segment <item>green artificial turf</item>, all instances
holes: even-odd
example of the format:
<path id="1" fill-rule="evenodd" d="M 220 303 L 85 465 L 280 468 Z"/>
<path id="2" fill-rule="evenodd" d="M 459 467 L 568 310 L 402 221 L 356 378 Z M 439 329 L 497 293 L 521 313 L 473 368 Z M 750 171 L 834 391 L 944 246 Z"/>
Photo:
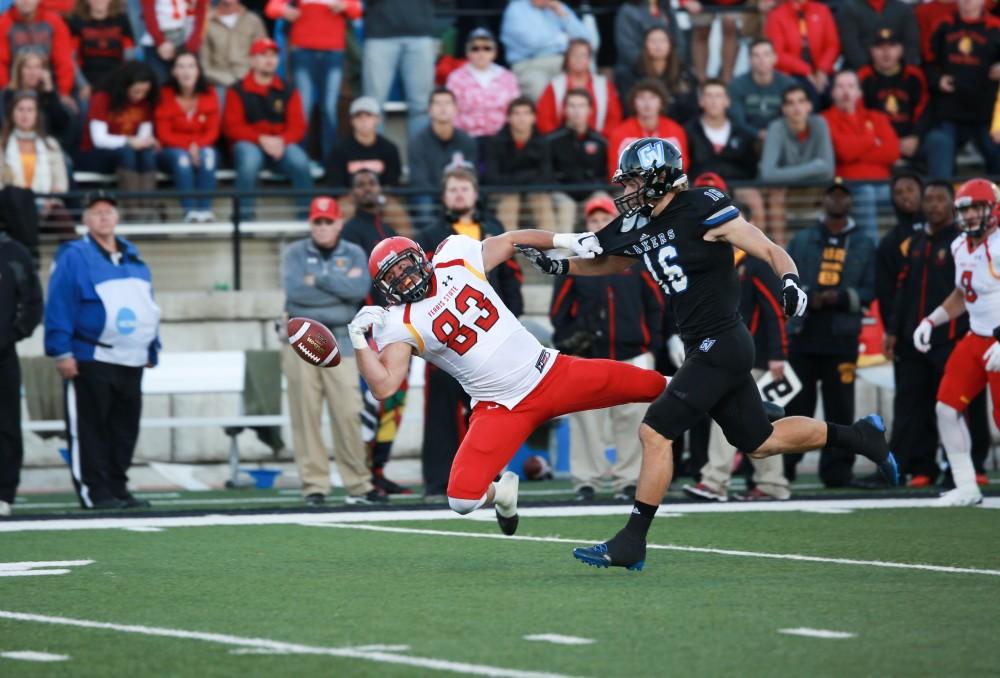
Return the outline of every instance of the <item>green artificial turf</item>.
<path id="1" fill-rule="evenodd" d="M 263 639 L 327 648 L 381 644 L 410 646 L 394 654 L 501 668 L 581 676 L 701 676 L 988 675 L 1000 664 L 1000 576 L 922 571 L 651 549 L 643 573 L 588 568 L 570 557 L 572 544 L 369 531 L 344 527 L 273 526 L 179 527 L 151 533 L 99 530 L 0 533 L 0 562 L 92 559 L 97 562 L 58 576 L 0 578 L 0 610 Z M 980 509 L 879 509 L 832 515 L 804 513 L 694 514 L 656 519 L 650 543 L 1000 570 L 1000 511 Z M 47 664 L 0 658 L 0 676 L 222 676 L 245 675 L 420 676 L 440 673 L 430 668 L 314 654 L 232 654 L 235 645 L 0 619 L 0 652 L 32 650 L 69 655 L 69 661 Z M 610 537 L 624 521 L 617 517 L 523 518 L 518 536 L 557 537 L 587 542 Z M 386 523 L 379 526 L 496 534 L 495 524 L 464 519 Z M 778 630 L 798 627 L 850 632 L 857 637 L 833 640 L 782 635 Z M 526 634 L 552 633 L 593 639 L 590 645 L 566 646 L 524 640 Z"/>

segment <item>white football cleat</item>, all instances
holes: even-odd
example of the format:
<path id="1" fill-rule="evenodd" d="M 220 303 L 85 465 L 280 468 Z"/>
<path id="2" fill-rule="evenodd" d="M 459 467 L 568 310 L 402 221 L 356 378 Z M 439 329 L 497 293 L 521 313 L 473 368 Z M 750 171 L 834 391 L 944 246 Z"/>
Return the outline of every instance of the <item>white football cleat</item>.
<path id="1" fill-rule="evenodd" d="M 935 502 L 935 506 L 942 507 L 958 507 L 975 506 L 981 504 L 983 500 L 983 496 L 977 487 L 971 488 L 956 488 L 941 495 Z"/>
<path id="2" fill-rule="evenodd" d="M 0 501 L 0 517 L 7 517 L 11 515 L 11 505 L 4 501 Z"/>
<path id="3" fill-rule="evenodd" d="M 519 483 L 519 475 L 507 470 L 494 485 L 494 505 L 499 526 L 502 532 L 509 536 L 515 534 L 518 524 L 517 504 Z"/>

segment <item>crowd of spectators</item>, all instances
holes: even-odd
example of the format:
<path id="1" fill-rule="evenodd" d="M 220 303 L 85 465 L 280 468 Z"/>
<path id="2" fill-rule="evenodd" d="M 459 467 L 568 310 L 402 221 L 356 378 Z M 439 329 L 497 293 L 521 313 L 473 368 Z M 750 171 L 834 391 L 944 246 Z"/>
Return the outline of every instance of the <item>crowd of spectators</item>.
<path id="1" fill-rule="evenodd" d="M 162 171 L 180 191 L 212 191 L 219 167 L 232 166 L 238 191 L 253 192 L 261 169 L 271 169 L 300 191 L 309 191 L 315 179 L 342 193 L 359 167 L 373 167 L 386 188 L 410 184 L 416 191 L 404 209 L 423 224 L 444 171 L 458 163 L 474 168 L 488 193 L 493 185 L 607 182 L 621 147 L 638 136 L 658 135 L 679 145 L 694 175 L 710 170 L 740 184 L 766 182 L 767 188 L 740 195 L 779 241 L 784 237 L 784 184 L 816 183 L 838 176 L 863 184 L 855 193 L 855 220 L 874 234 L 876 210 L 889 208 L 886 180 L 900 167 L 911 167 L 936 177 L 952 177 L 956 158 L 971 141 L 988 173 L 1000 172 L 1000 124 L 993 121 L 1000 72 L 1000 21 L 985 0 L 935 1 L 913 4 L 896 0 L 718 2 L 631 0 L 598 22 L 588 6 L 549 0 L 510 0 L 497 17 L 482 17 L 440 42 L 444 25 L 432 0 L 333 0 L 321 3 L 275 0 L 246 7 L 237 0 L 78 0 L 74 3 L 15 0 L 0 18 L 0 115 L 10 118 L 16 93 L 35 91 L 41 135 L 61 151 L 69 184 L 41 183 L 52 192 L 75 188 L 73 170 L 115 174 L 120 190 L 150 192 Z M 499 210 L 506 229 L 529 224 L 563 231 L 583 224 L 558 194 L 538 192 L 519 200 L 502 193 Z M 407 102 L 407 145 L 401 149 L 385 135 L 385 105 L 393 96 Z M 215 218 L 206 196 L 181 200 L 185 220 L 209 221 Z M 710 77 L 707 41 L 713 22 L 722 24 L 718 77 Z M 152 201 L 126 203 L 125 218 L 162 217 Z M 571 122 L 574 107 L 587 106 L 587 127 Z M 738 53 L 746 42 L 750 69 L 737 73 Z M 568 170 L 566 160 L 582 150 L 585 169 Z M 602 150 L 608 171 L 597 175 L 590 169 Z M 246 198 L 242 218 L 254 217 L 253 199 Z M 802 94 L 813 110 L 803 112 Z"/>

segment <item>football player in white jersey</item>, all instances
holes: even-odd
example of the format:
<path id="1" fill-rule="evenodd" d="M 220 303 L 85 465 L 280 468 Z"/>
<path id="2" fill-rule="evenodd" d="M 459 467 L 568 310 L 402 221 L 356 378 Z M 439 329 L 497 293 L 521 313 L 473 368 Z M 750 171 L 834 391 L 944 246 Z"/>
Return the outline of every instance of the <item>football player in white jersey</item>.
<path id="1" fill-rule="evenodd" d="M 430 261 L 417 243 L 403 237 L 391 237 L 376 245 L 368 264 L 374 285 L 384 293 L 390 307 L 364 306 L 348 327 L 360 371 L 377 399 L 393 394 L 407 374 L 411 354 L 419 355 L 457 379 L 474 401 L 469 429 L 453 461 L 447 492 L 450 507 L 464 515 L 492 501 L 502 532 L 513 535 L 517 526 L 517 475 L 509 471 L 493 482 L 533 430 L 549 419 L 575 411 L 604 408 L 631 402 L 652 402 L 664 389 L 668 380 L 657 372 L 610 360 L 584 359 L 563 355 L 542 346 L 504 305 L 485 277 L 488 272 L 514 255 L 514 244 L 544 249 L 565 248 L 586 259 L 602 251 L 594 234 L 555 234 L 524 229 L 479 241 L 457 234 L 443 241 Z M 371 328 L 378 352 L 371 350 L 364 334 Z"/>
<path id="2" fill-rule="evenodd" d="M 971 457 L 971 438 L 964 414 L 966 407 L 988 384 L 992 396 L 994 421 L 1000 425 L 1000 275 L 1000 262 L 994 263 L 993 258 L 1000 255 L 1000 187 L 985 179 L 973 179 L 963 184 L 956 193 L 957 224 L 962 233 L 953 242 L 951 248 L 955 263 L 956 289 L 918 325 L 913 336 L 914 346 L 925 353 L 930 349 L 931 331 L 968 311 L 970 324 L 970 332 L 958 342 L 950 356 L 938 389 L 936 409 L 939 434 L 946 453 L 956 487 L 940 497 L 939 504 L 945 506 L 972 506 L 982 502 Z"/>

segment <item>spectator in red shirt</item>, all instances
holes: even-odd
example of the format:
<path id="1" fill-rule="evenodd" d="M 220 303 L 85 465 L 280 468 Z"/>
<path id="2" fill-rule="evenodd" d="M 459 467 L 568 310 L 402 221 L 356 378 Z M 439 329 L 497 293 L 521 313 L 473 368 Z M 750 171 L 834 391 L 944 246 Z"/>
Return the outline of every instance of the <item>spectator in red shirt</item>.
<path id="1" fill-rule="evenodd" d="M 224 110 L 224 127 L 227 138 L 233 143 L 237 190 L 249 193 L 254 190 L 259 172 L 265 165 L 289 178 L 295 191 L 303 192 L 313 187 L 308 155 L 298 144 L 305 137 L 306 125 L 299 94 L 276 76 L 278 61 L 278 45 L 270 38 L 260 38 L 252 44 L 250 51 L 250 70 L 245 77 L 228 90 Z M 240 198 L 241 214 L 248 220 L 252 219 L 255 201 L 251 198 Z M 302 193 L 295 198 L 304 219 L 308 209 L 309 196 Z"/>
<path id="2" fill-rule="evenodd" d="M 125 62 L 118 67 L 106 81 L 107 89 L 95 92 L 91 99 L 87 123 L 85 127 L 78 166 L 83 170 L 104 173 L 117 172 L 119 189 L 126 191 L 154 191 L 156 186 L 155 167 L 155 154 L 158 144 L 154 134 L 154 111 L 158 97 L 158 87 L 155 74 L 148 64 L 140 62 Z"/>
<path id="3" fill-rule="evenodd" d="M 548 134 L 560 128 L 565 121 L 564 105 L 567 92 L 572 89 L 581 88 L 590 91 L 594 101 L 588 126 L 605 134 L 621 122 L 622 112 L 615 86 L 609 78 L 591 72 L 592 47 L 588 41 L 583 39 L 572 39 L 564 57 L 563 71 L 552 80 L 543 92 L 537 104 L 537 128 L 543 134 Z"/>
<path id="4" fill-rule="evenodd" d="M 825 4 L 811 0 L 786 0 L 770 12 L 766 20 L 765 33 L 772 43 L 778 56 L 776 69 L 798 79 L 807 89 L 815 105 L 819 96 L 825 93 L 829 86 L 829 78 L 834 70 L 834 65 L 840 55 L 841 45 L 837 27 L 832 14 Z"/>
<path id="5" fill-rule="evenodd" d="M 923 72 L 917 67 L 903 62 L 903 46 L 896 32 L 889 28 L 881 28 L 870 49 L 871 63 L 858 71 L 858 77 L 861 83 L 865 107 L 881 111 L 888 116 L 900 140 L 900 154 L 903 159 L 909 161 L 917 160 L 920 141 L 926 134 L 930 122 L 927 114 L 928 98 L 928 87 Z"/>
<path id="6" fill-rule="evenodd" d="M 219 102 L 214 88 L 210 87 L 194 54 L 183 49 L 175 58 L 168 81 L 161 90 L 159 103 L 155 112 L 156 134 L 162 148 L 158 156 L 158 163 L 162 170 L 172 175 L 177 189 L 181 191 L 213 191 L 216 185 L 217 156 L 214 146 L 219 137 L 221 122 Z M 210 197 L 183 196 L 181 200 L 186 222 L 210 222 L 214 220 Z"/>
<path id="7" fill-rule="evenodd" d="M 344 62 L 345 36 L 350 21 L 360 18 L 362 13 L 362 0 L 330 0 L 326 2 L 304 2 L 300 0 L 269 0 L 265 10 L 266 16 L 271 19 L 281 18 L 292 24 L 288 38 L 288 56 L 291 79 L 301 98 L 306 121 L 310 119 L 315 104 L 320 108 L 322 158 L 328 158 L 336 140 L 337 108 Z"/>
<path id="8" fill-rule="evenodd" d="M 681 150 L 682 158 L 688 158 L 688 145 L 686 133 L 678 123 L 664 115 L 668 98 L 660 83 L 655 80 L 647 79 L 641 81 L 634 86 L 628 97 L 631 109 L 635 111 L 635 116 L 626 119 L 608 135 L 608 178 L 614 175 L 621 151 L 631 142 L 644 137 L 660 137 L 672 143 Z"/>
<path id="9" fill-rule="evenodd" d="M 77 0 L 74 9 L 67 22 L 71 35 L 73 47 L 79 68 L 78 95 L 83 101 L 89 99 L 92 89 L 101 86 L 108 75 L 120 63 L 131 57 L 135 46 L 130 23 L 123 10 L 121 0 Z"/>
<path id="10" fill-rule="evenodd" d="M 877 240 L 877 210 L 880 205 L 887 209 L 890 203 L 890 190 L 885 180 L 890 179 L 892 166 L 899 158 L 899 140 L 888 117 L 881 112 L 867 109 L 862 102 L 862 92 L 857 75 L 852 71 L 841 71 L 834 76 L 832 87 L 833 106 L 821 114 L 829 126 L 836 162 L 836 174 L 843 179 L 881 182 L 860 184 L 852 187 L 855 220 L 873 238 Z"/>
<path id="11" fill-rule="evenodd" d="M 39 0 L 15 0 L 14 4 L 0 19 L 0 87 L 6 86 L 10 78 L 11 64 L 19 52 L 26 49 L 35 49 L 44 53 L 52 65 L 58 90 L 65 103 L 75 111 L 77 107 L 70 96 L 74 83 L 74 73 L 73 52 L 69 30 L 63 20 L 55 13 L 39 8 Z"/>
<path id="12" fill-rule="evenodd" d="M 946 19 L 953 17 L 957 12 L 957 0 L 930 0 L 915 5 L 914 10 L 919 30 L 920 37 L 921 53 L 924 62 L 930 62 L 934 60 L 931 44 L 932 37 L 938 26 Z"/>

